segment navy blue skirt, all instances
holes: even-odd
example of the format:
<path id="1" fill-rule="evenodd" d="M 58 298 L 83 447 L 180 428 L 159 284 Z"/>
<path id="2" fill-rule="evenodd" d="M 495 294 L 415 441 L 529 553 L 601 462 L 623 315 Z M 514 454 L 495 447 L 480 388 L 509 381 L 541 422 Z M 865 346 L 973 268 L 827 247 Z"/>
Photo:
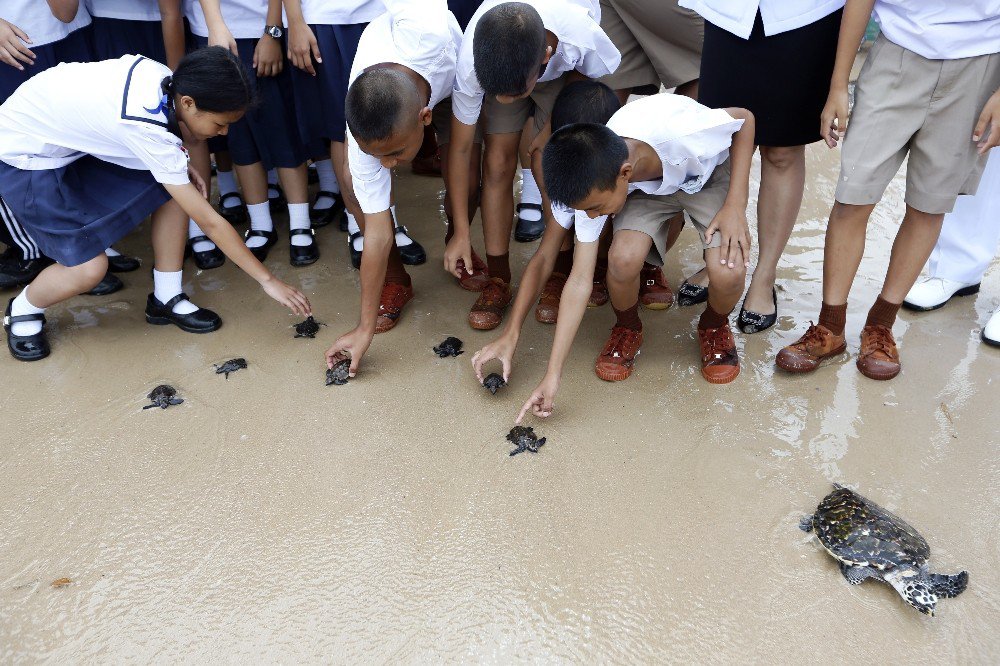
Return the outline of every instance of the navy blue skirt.
<path id="1" fill-rule="evenodd" d="M 96 61 L 120 58 L 125 55 L 138 54 L 160 63 L 166 63 L 166 56 L 161 23 L 157 21 L 144 21 L 93 17 L 90 29 L 93 56 Z"/>
<path id="2" fill-rule="evenodd" d="M 91 156 L 86 156 L 64 167 L 39 171 L 21 170 L 0 161 L 0 196 L 44 254 L 65 266 L 75 266 L 90 260 L 124 237 L 147 217 L 170 199 L 169 193 L 153 178 L 151 172 L 129 169 L 108 163 Z"/>
<path id="3" fill-rule="evenodd" d="M 73 32 L 62 40 L 41 46 L 28 45 L 36 57 L 34 65 L 25 65 L 23 72 L 5 64 L 0 64 L 0 105 L 23 83 L 35 75 L 42 72 L 63 62 L 90 62 L 92 59 L 89 26 Z"/>
<path id="4" fill-rule="evenodd" d="M 316 71 L 316 77 L 289 64 L 294 91 L 300 136 L 304 144 L 314 146 L 317 139 L 344 143 L 346 135 L 345 105 L 350 73 L 361 35 L 367 23 L 346 25 L 311 25 L 323 58 L 323 63 L 313 63 Z"/>

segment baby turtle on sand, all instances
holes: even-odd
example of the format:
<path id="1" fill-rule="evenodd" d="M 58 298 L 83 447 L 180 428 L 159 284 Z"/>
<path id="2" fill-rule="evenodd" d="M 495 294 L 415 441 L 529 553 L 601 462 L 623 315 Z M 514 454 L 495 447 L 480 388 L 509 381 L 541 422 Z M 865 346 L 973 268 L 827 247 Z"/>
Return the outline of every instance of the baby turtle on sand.
<path id="1" fill-rule="evenodd" d="M 437 346 L 433 347 L 433 351 L 441 358 L 445 358 L 450 356 L 455 357 L 465 352 L 462 350 L 463 342 L 459 339 L 455 337 L 447 337 L 444 341 Z"/>
<path id="2" fill-rule="evenodd" d="M 966 571 L 951 575 L 932 573 L 928 570 L 929 546 L 922 536 L 903 520 L 851 490 L 836 484 L 835 489 L 821 501 L 815 514 L 801 519 L 800 528 L 807 532 L 815 530 L 822 545 L 840 564 L 841 572 L 850 584 L 856 585 L 870 577 L 892 585 L 906 602 L 922 613 L 933 616 L 937 599 L 954 597 L 965 591 L 969 577 Z"/>
<path id="3" fill-rule="evenodd" d="M 351 362 L 348 357 L 336 363 L 333 367 L 327 370 L 326 375 L 326 385 L 343 385 L 348 383 L 350 366 Z"/>
<path id="4" fill-rule="evenodd" d="M 498 390 L 506 385 L 506 383 L 502 377 L 502 376 L 497 373 L 491 373 L 483 380 L 483 386 L 489 390 L 494 396 Z"/>
<path id="5" fill-rule="evenodd" d="M 304 321 L 294 325 L 295 333 L 294 338 L 315 338 L 320 326 L 326 326 L 326 323 L 318 322 L 310 314 Z"/>
<path id="6" fill-rule="evenodd" d="M 214 365 L 216 374 L 224 374 L 227 380 L 230 373 L 235 372 L 241 369 L 245 369 L 249 366 L 244 358 L 235 358 L 227 361 L 220 365 Z"/>
<path id="7" fill-rule="evenodd" d="M 545 444 L 546 438 L 539 439 L 534 432 L 532 427 L 514 426 L 505 438 L 517 447 L 508 455 L 513 456 L 526 451 L 537 453 L 541 446 Z"/>
<path id="8" fill-rule="evenodd" d="M 158 407 L 165 409 L 172 405 L 177 405 L 183 403 L 183 399 L 177 397 L 177 392 L 172 386 L 166 385 L 159 385 L 150 392 L 147 397 L 151 400 L 152 404 L 143 407 L 143 410 Z"/>

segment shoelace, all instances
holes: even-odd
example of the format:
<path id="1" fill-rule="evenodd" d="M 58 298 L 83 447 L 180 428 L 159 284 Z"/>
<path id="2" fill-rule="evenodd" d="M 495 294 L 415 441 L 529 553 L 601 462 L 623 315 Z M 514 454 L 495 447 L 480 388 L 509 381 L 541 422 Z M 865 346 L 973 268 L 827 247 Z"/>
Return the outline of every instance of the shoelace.
<path id="1" fill-rule="evenodd" d="M 481 306 L 495 306 L 505 295 L 505 291 L 501 285 L 492 281 L 487 284 L 481 293 L 480 302 Z"/>
<path id="2" fill-rule="evenodd" d="M 810 326 L 797 344 L 797 346 L 807 347 L 813 344 L 822 345 L 825 341 L 825 335 L 813 321 L 810 321 Z"/>
<path id="3" fill-rule="evenodd" d="M 602 356 L 610 356 L 614 358 L 620 358 L 625 356 L 625 351 L 634 346 L 634 341 L 637 336 L 636 332 L 624 327 L 616 327 L 612 329 L 612 333 L 602 352 Z"/>
<path id="4" fill-rule="evenodd" d="M 861 356 L 867 356 L 879 351 L 883 352 L 887 356 L 892 356 L 892 348 L 894 344 L 891 333 L 882 327 L 872 327 L 869 331 L 865 344 L 861 351 Z"/>
<path id="5" fill-rule="evenodd" d="M 730 354 L 732 347 L 729 336 L 724 326 L 716 329 L 709 329 L 704 344 L 706 348 L 704 356 L 716 359 L 721 359 Z"/>

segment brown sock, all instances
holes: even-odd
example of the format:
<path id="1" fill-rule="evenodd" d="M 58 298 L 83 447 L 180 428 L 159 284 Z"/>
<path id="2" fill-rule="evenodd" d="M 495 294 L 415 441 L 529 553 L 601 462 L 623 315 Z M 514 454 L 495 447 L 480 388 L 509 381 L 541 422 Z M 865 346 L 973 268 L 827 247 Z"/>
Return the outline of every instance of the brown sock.
<path id="1" fill-rule="evenodd" d="M 819 319 L 819 324 L 838 336 L 843 336 L 846 322 L 847 304 L 832 306 L 823 302 L 821 308 Z"/>
<path id="2" fill-rule="evenodd" d="M 499 278 L 504 282 L 509 284 L 511 281 L 511 273 L 509 259 L 509 252 L 501 255 L 491 255 L 487 254 L 487 258 L 488 271 L 491 278 Z"/>
<path id="3" fill-rule="evenodd" d="M 385 282 L 392 283 L 402 284 L 406 286 L 412 286 L 411 277 L 408 275 L 402 262 L 398 247 L 394 243 L 390 251 L 387 264 Z"/>
<path id="4" fill-rule="evenodd" d="M 698 329 L 703 330 L 720 328 L 728 323 L 728 319 L 729 313 L 722 314 L 715 311 L 710 305 L 706 305 L 706 309 L 702 314 L 698 323 Z"/>
<path id="5" fill-rule="evenodd" d="M 866 326 L 875 325 L 881 325 L 891 330 L 896 318 L 900 305 L 891 303 L 887 301 L 880 295 L 876 300 L 869 312 L 866 322 Z"/>
<path id="6" fill-rule="evenodd" d="M 447 218 L 447 223 L 445 241 L 446 245 L 451 240 L 455 232 L 454 223 L 452 218 L 449 215 Z"/>
<path id="7" fill-rule="evenodd" d="M 617 318 L 615 326 L 619 326 L 631 329 L 637 331 L 642 331 L 642 323 L 638 313 L 638 300 L 634 305 L 624 310 L 619 310 L 612 305 L 612 307 Z"/>
<path id="8" fill-rule="evenodd" d="M 594 277 L 594 281 L 597 282 L 606 283 L 608 264 L 607 257 L 598 256 L 596 263 Z"/>
<path id="9" fill-rule="evenodd" d="M 568 250 L 561 250 L 558 254 L 553 270 L 566 276 L 570 274 L 573 262 L 573 247 Z"/>

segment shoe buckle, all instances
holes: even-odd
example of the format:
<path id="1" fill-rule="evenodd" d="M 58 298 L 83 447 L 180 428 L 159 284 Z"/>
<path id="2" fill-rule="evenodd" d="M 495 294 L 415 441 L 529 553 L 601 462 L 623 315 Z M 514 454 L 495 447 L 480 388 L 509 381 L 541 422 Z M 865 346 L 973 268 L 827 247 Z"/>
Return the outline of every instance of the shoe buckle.
<path id="1" fill-rule="evenodd" d="M 7 327 L 11 325 L 10 322 L 11 317 L 6 315 L 5 315 L 3 319 L 3 326 Z"/>

